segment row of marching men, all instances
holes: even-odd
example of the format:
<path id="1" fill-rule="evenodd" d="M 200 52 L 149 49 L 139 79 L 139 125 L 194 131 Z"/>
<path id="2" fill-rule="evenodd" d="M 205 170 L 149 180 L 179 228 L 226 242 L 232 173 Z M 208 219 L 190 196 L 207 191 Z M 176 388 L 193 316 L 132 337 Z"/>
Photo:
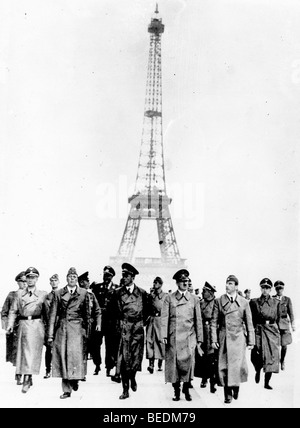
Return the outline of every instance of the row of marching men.
<path id="1" fill-rule="evenodd" d="M 202 378 L 201 387 L 205 387 L 210 379 L 210 391 L 214 394 L 217 385 L 224 387 L 224 399 L 226 404 L 238 398 L 240 384 L 248 380 L 248 371 L 246 357 L 246 347 L 251 351 L 251 360 L 255 368 L 255 382 L 259 383 L 262 369 L 265 375 L 264 387 L 271 390 L 270 381 L 272 373 L 279 373 L 279 365 L 284 370 L 287 345 L 293 342 L 289 324 L 295 330 L 293 309 L 291 299 L 283 295 L 284 285 L 282 281 L 275 281 L 276 296 L 271 297 L 270 293 L 273 285 L 270 279 L 265 278 L 260 282 L 261 296 L 250 301 L 241 296 L 238 290 L 238 279 L 231 274 L 226 281 L 224 294 L 215 299 L 216 288 L 206 282 L 202 290 L 202 300 L 189 290 L 189 272 L 185 269 L 178 270 L 172 278 L 176 281 L 177 291 L 166 293 L 162 290 L 163 281 L 157 276 L 149 293 L 136 285 L 134 281 L 139 272 L 130 264 L 122 263 L 122 280 L 118 286 L 112 282 L 115 272 L 110 266 L 105 266 L 103 273 L 103 282 L 90 284 L 86 273 L 78 277 L 75 267 L 67 272 L 67 285 L 61 288 L 54 287 L 51 293 L 39 290 L 37 284 L 39 273 L 36 268 L 30 267 L 25 271 L 22 281 L 26 281 L 26 286 L 15 293 L 8 312 L 4 303 L 2 310 L 2 323 L 7 332 L 7 339 L 14 336 L 17 342 L 15 360 L 17 384 L 23 384 L 22 392 L 27 392 L 32 385 L 32 375 L 39 374 L 41 362 L 43 345 L 46 344 L 46 377 L 61 377 L 63 394 L 59 398 L 68 398 L 79 386 L 79 381 L 85 380 L 87 369 L 87 358 L 90 353 L 95 365 L 95 376 L 99 373 L 101 365 L 101 346 L 104 338 L 106 374 L 115 382 L 122 383 L 123 390 L 119 399 L 129 398 L 129 390 L 137 391 L 136 375 L 141 369 L 146 342 L 146 357 L 149 361 L 148 372 L 153 373 L 155 360 L 158 359 L 158 369 L 162 371 L 162 361 L 165 360 L 165 381 L 172 384 L 174 391 L 173 400 L 178 401 L 182 392 L 188 401 L 193 400 L 190 391 L 193 376 Z M 51 285 L 59 278 L 55 275 L 50 280 Z M 116 372 L 111 377 L 110 372 L 114 367 Z"/>

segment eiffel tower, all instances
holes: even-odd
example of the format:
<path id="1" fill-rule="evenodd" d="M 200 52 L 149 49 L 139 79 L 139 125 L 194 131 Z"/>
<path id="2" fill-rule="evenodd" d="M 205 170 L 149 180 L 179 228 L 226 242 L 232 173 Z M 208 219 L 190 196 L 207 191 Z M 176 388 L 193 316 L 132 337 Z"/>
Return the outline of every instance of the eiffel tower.
<path id="1" fill-rule="evenodd" d="M 176 240 L 169 207 L 172 200 L 167 196 L 164 163 L 162 118 L 162 85 L 161 36 L 164 31 L 164 25 L 159 15 L 158 7 L 156 3 L 156 9 L 147 30 L 150 34 L 150 44 L 147 75 L 145 103 L 141 146 L 136 179 L 134 193 L 128 200 L 130 204 L 130 209 L 122 239 L 116 257 L 110 257 L 110 264 L 116 267 L 116 271 L 119 271 L 122 263 L 127 262 L 132 264 L 139 270 L 138 283 L 146 288 L 152 286 L 154 276 L 161 276 L 170 289 L 173 282 L 171 277 L 178 269 L 185 268 L 185 259 L 181 258 Z M 160 250 L 161 258 L 147 257 L 134 257 L 134 252 L 140 226 L 141 220 L 156 220 L 158 236 L 158 243 Z"/>

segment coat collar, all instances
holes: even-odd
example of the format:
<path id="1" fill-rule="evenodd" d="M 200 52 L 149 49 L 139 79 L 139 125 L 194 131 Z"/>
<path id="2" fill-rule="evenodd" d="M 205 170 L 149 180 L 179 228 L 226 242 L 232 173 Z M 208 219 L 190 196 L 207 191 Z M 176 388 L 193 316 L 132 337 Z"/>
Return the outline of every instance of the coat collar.
<path id="1" fill-rule="evenodd" d="M 265 297 L 261 295 L 257 300 L 259 305 L 261 306 L 265 303 L 267 303 L 270 307 L 271 305 L 271 299 L 272 299 L 270 295 L 268 295 L 265 299 Z"/>
<path id="2" fill-rule="evenodd" d="M 29 291 L 27 287 L 23 290 L 22 291 L 22 297 L 26 295 L 27 294 L 29 294 Z M 38 297 L 39 294 L 37 288 L 36 286 L 32 292 L 32 294 L 33 294 Z"/>
<path id="3" fill-rule="evenodd" d="M 178 302 L 181 301 L 181 302 L 185 302 L 190 300 L 191 295 L 187 290 L 186 292 L 183 298 L 182 295 L 182 291 L 181 293 L 178 289 L 175 293 L 175 296 Z"/>
<path id="4" fill-rule="evenodd" d="M 239 306 L 241 306 L 242 300 L 243 298 L 238 294 L 237 293 L 236 298 L 233 303 L 231 303 L 227 295 L 228 294 L 225 294 L 221 296 L 220 299 L 221 304 L 224 309 L 227 310 L 231 307 L 231 305 L 235 303 Z"/>

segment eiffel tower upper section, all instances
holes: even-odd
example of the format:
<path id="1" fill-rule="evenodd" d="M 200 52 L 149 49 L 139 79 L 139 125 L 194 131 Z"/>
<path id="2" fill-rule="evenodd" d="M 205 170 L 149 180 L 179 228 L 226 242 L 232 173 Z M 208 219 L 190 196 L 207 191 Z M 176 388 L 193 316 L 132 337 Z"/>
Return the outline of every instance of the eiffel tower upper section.
<path id="1" fill-rule="evenodd" d="M 181 259 L 172 223 L 169 207 L 171 200 L 167 195 L 164 162 L 163 139 L 162 104 L 162 70 L 161 37 L 164 31 L 164 25 L 159 15 L 158 5 L 147 29 L 150 34 L 150 45 L 148 63 L 146 89 L 142 136 L 134 193 L 128 200 L 131 206 L 127 221 L 117 256 L 111 261 L 133 261 L 135 247 L 141 220 L 157 220 L 158 243 L 160 247 L 161 259 L 148 259 L 148 266 L 152 263 L 156 268 L 168 265 L 173 268 L 184 266 L 184 259 Z M 146 259 L 138 258 L 134 262 L 143 265 Z"/>

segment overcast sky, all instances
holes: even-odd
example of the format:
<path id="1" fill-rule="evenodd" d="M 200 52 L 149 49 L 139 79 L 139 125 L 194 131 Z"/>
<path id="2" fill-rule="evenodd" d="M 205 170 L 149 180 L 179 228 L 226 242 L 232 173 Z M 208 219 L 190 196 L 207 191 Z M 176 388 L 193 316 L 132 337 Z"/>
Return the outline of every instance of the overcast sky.
<path id="1" fill-rule="evenodd" d="M 1 155 L 0 190 L 2 286 L 0 295 L 2 303 L 9 290 L 17 288 L 13 278 L 20 271 L 34 265 L 40 272 L 39 287 L 50 291 L 49 276 L 58 272 L 63 286 L 69 266 L 75 266 L 79 274 L 89 270 L 91 281 L 101 279 L 103 267 L 117 252 L 125 226 L 129 206 L 126 202 L 134 187 L 141 141 L 150 35 L 147 30 L 157 2 L 150 0 L 20 0 L 16 1 L 0 0 L 0 133 Z M 252 288 L 252 297 L 259 296 L 259 282 L 264 277 L 286 282 L 286 294 L 294 298 L 299 295 L 299 147 L 300 123 L 300 1 L 252 0 L 159 0 L 158 5 L 165 29 L 162 39 L 163 106 L 164 144 L 167 190 L 173 201 L 170 208 L 181 257 L 185 258 L 195 287 L 201 287 L 207 281 L 216 286 L 219 294 L 224 291 L 226 277 L 233 273 L 240 279 L 240 289 Z M 136 256 L 159 255 L 155 222 L 142 223 L 136 249 Z"/>

